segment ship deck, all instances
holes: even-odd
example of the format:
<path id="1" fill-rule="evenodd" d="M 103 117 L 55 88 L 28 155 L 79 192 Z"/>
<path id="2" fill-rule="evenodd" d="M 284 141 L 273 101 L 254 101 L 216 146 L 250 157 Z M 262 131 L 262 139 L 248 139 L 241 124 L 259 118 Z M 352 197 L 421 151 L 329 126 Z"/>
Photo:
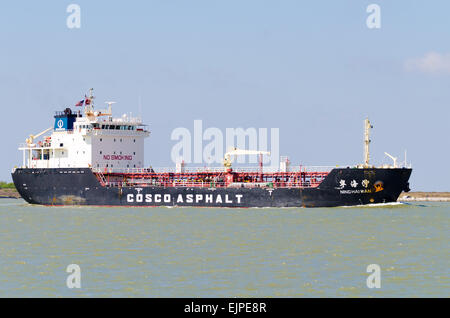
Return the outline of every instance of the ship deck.
<path id="1" fill-rule="evenodd" d="M 185 168 L 181 171 L 176 171 L 176 169 L 167 168 L 115 169 L 92 169 L 102 186 L 109 187 L 180 187 L 229 188 L 315 188 L 321 183 L 334 167 L 311 167 L 299 166 L 288 169 L 290 171 L 277 171 L 273 169 L 257 167 L 228 169 L 222 167 L 216 168 Z"/>

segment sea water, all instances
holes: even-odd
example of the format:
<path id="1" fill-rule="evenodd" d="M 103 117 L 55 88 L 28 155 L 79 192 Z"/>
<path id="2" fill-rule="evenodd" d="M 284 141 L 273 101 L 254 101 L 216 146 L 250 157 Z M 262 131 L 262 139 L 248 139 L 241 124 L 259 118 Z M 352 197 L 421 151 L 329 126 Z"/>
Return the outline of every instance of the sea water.
<path id="1" fill-rule="evenodd" d="M 50 207 L 29 205 L 22 200 L 2 199 L 0 203 L 0 297 L 407 297 L 450 297 L 449 231 L 450 203 L 417 203 L 362 207 L 261 209 L 193 208 L 122 208 L 100 207 Z M 69 288 L 68 277 L 76 272 L 67 271 L 69 264 L 78 264 L 77 278 L 81 288 Z M 378 274 L 379 288 L 369 288 L 368 281 L 373 274 Z M 380 267 L 378 273 L 367 271 L 370 264 Z"/>

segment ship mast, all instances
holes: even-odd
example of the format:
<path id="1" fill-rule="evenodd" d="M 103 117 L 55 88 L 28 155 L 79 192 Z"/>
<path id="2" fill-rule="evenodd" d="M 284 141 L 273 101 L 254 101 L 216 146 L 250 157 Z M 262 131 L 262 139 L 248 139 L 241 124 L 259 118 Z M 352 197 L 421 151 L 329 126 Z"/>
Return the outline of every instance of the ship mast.
<path id="1" fill-rule="evenodd" d="M 93 102 L 94 98 L 93 93 L 93 88 L 90 88 L 89 91 L 89 97 L 86 99 L 89 99 L 89 103 L 88 105 L 85 101 L 85 115 L 88 117 L 93 116 L 94 111 Z"/>
<path id="2" fill-rule="evenodd" d="M 370 138 L 370 129 L 374 128 L 373 127 L 370 122 L 368 118 L 366 118 L 365 121 L 364 143 L 364 168 L 369 168 L 370 154 L 369 146 L 371 141 Z"/>

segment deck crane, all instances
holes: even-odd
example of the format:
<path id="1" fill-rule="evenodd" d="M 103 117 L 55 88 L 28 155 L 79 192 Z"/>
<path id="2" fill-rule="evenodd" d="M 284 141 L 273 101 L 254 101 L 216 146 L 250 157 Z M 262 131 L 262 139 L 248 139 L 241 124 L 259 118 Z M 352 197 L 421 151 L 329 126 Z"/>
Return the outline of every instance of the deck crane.
<path id="1" fill-rule="evenodd" d="M 393 160 L 393 167 L 396 168 L 397 168 L 397 159 L 399 159 L 395 157 L 386 152 L 384 152 L 384 154 Z"/>
<path id="2" fill-rule="evenodd" d="M 262 166 L 262 155 L 270 155 L 270 152 L 265 151 L 251 150 L 246 150 L 235 148 L 233 148 L 225 154 L 223 162 L 224 166 L 228 169 L 230 169 L 232 164 L 231 156 L 242 155 L 259 155 L 260 166 Z"/>
<path id="3" fill-rule="evenodd" d="M 49 131 L 53 129 L 52 127 L 49 128 L 35 135 L 29 135 L 29 138 L 26 139 L 26 144 L 29 146 L 33 144 L 34 139 L 38 138 L 39 137 Z"/>

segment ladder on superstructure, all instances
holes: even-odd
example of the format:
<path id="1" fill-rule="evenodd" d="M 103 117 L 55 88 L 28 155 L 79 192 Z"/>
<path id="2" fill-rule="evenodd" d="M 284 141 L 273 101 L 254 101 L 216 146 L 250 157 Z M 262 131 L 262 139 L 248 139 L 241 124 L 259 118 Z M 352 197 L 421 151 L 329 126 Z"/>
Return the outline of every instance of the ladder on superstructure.
<path id="1" fill-rule="evenodd" d="M 99 171 L 95 174 L 97 174 L 99 180 L 102 185 L 102 186 L 106 186 L 107 184 L 107 182 L 104 175 L 101 171 Z"/>

